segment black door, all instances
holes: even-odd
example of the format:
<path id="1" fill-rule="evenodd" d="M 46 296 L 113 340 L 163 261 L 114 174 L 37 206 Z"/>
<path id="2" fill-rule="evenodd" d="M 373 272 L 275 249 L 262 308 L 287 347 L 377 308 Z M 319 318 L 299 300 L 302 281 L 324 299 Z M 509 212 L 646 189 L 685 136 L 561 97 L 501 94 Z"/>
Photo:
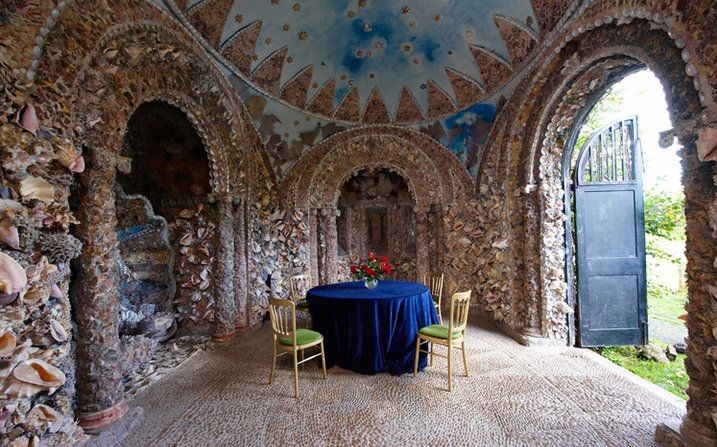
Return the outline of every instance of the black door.
<path id="1" fill-rule="evenodd" d="M 642 183 L 642 162 L 637 135 L 637 117 L 629 117 L 599 129 L 588 141 L 578 156 L 574 177 L 578 292 L 578 341 L 581 346 L 637 345 L 647 343 L 647 321 L 644 210 Z"/>

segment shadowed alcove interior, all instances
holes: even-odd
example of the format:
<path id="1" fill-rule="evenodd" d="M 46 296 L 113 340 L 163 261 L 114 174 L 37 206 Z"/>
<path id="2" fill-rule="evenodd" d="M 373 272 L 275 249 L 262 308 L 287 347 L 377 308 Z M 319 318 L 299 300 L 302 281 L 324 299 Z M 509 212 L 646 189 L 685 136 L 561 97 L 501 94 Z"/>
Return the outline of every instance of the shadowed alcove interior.
<path id="1" fill-rule="evenodd" d="M 342 187 L 338 202 L 337 231 L 340 269 L 347 268 L 344 264 L 356 262 L 358 258 L 365 257 L 367 252 L 373 252 L 380 256 L 388 256 L 398 268 L 398 277 L 408 279 L 415 278 L 415 216 L 413 200 L 405 180 L 401 176 L 386 169 L 368 168 L 360 171 L 348 180 Z"/>

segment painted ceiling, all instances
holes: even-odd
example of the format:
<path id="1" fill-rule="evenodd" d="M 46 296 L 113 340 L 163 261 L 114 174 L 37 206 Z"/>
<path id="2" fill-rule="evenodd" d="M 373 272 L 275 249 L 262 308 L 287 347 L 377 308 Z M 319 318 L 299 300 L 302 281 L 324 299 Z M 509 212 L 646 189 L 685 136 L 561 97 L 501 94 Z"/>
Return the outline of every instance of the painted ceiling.
<path id="1" fill-rule="evenodd" d="M 391 123 L 407 125 L 428 134 L 453 151 L 473 174 L 477 169 L 480 150 L 486 139 L 500 104 L 508 97 L 543 36 L 563 13 L 554 4 L 567 4 L 569 0 L 243 0 L 175 0 L 188 21 L 223 60 L 263 139 L 278 175 L 285 173 L 306 150 L 328 136 L 342 129 L 360 124 Z"/>

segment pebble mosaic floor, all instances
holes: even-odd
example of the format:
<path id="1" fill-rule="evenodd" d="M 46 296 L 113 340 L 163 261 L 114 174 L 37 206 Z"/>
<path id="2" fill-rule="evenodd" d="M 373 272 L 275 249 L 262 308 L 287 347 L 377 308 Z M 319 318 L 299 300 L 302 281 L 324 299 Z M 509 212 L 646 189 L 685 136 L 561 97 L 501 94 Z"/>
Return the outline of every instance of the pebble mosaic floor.
<path id="1" fill-rule="evenodd" d="M 267 385 L 271 361 L 271 333 L 268 324 L 251 338 L 214 346 L 192 357 L 187 363 L 139 393 L 129 404 L 144 408 L 144 420 L 120 445 L 129 447 L 240 446 L 400 446 L 419 445 L 482 446 L 652 446 L 656 424 L 683 415 L 685 403 L 589 351 L 572 348 L 525 347 L 479 320 L 468 329 L 469 377 L 463 377 L 460 359 L 457 363 L 453 393 L 447 393 L 445 360 L 440 359 L 415 378 L 411 374 L 398 377 L 382 374 L 368 377 L 335 367 L 330 370 L 326 381 L 311 361 L 299 373 L 301 399 L 293 400 L 293 382 L 290 362 L 285 355 L 279 359 L 274 385 Z"/>

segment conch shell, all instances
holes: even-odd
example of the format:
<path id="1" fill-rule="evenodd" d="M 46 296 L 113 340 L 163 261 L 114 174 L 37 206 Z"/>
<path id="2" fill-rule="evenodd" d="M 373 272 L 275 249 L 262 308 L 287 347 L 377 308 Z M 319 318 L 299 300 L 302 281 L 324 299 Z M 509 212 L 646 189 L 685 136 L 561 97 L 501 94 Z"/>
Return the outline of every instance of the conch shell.
<path id="1" fill-rule="evenodd" d="M 16 294 L 22 290 L 27 284 L 27 278 L 24 270 L 17 261 L 5 253 L 0 251 L 0 300 L 5 295 L 11 295 Z"/>
<path id="2" fill-rule="evenodd" d="M 45 390 L 43 387 L 36 385 L 24 382 L 14 378 L 6 379 L 7 385 L 3 391 L 4 394 L 12 398 L 22 399 L 31 397 Z"/>
<path id="3" fill-rule="evenodd" d="M 58 284 L 51 284 L 49 288 L 50 293 L 50 297 L 58 299 L 62 299 L 64 296 L 64 294 L 62 290 Z"/>
<path id="4" fill-rule="evenodd" d="M 39 128 L 39 124 L 37 116 L 36 111 L 33 105 L 28 103 L 20 109 L 17 115 L 16 120 L 17 124 L 22 128 L 37 137 L 37 132 Z"/>
<path id="5" fill-rule="evenodd" d="M 20 245 L 18 228 L 8 219 L 3 219 L 0 223 L 0 241 L 11 248 L 15 250 L 20 250 Z"/>
<path id="6" fill-rule="evenodd" d="M 63 417 L 61 413 L 46 405 L 42 404 L 38 404 L 31 409 L 26 418 L 25 425 L 30 425 L 30 428 L 39 428 L 38 426 L 44 425 L 47 426 L 50 433 L 55 433 L 61 428 Z"/>
<path id="7" fill-rule="evenodd" d="M 5 330 L 2 332 L 0 332 L 0 357 L 7 357 L 11 355 L 15 349 L 17 343 L 17 339 L 13 332 L 9 330 Z"/>
<path id="8" fill-rule="evenodd" d="M 43 288 L 35 287 L 31 287 L 26 293 L 21 296 L 20 301 L 26 304 L 32 305 L 40 303 L 45 301 L 49 296 L 49 292 Z"/>
<path id="9" fill-rule="evenodd" d="M 29 359 L 19 364 L 13 371 L 13 377 L 22 382 L 46 388 L 56 388 L 62 386 L 66 380 L 65 374 L 59 369 L 42 360 L 36 359 Z"/>
<path id="10" fill-rule="evenodd" d="M 58 162 L 71 171 L 77 173 L 82 173 L 85 168 L 85 162 L 83 157 L 76 149 L 74 145 L 69 140 L 65 140 L 58 144 L 58 150 L 56 154 Z"/>
<path id="11" fill-rule="evenodd" d="M 24 199 L 36 199 L 48 204 L 53 202 L 55 193 L 54 188 L 50 183 L 43 179 L 38 177 L 29 176 L 20 183 L 20 192 Z"/>
<path id="12" fill-rule="evenodd" d="M 713 161 L 717 160 L 717 128 L 707 128 L 702 130 L 698 134 L 698 138 L 696 142 L 698 157 L 700 161 Z"/>
<path id="13" fill-rule="evenodd" d="M 191 244 L 193 239 L 192 234 L 190 233 L 185 233 L 180 239 L 180 244 L 184 246 L 187 246 Z"/>
<path id="14" fill-rule="evenodd" d="M 68 336 L 67 332 L 61 324 L 61 323 L 56 320 L 50 320 L 50 331 L 52 338 L 58 342 L 63 342 L 67 340 Z"/>

